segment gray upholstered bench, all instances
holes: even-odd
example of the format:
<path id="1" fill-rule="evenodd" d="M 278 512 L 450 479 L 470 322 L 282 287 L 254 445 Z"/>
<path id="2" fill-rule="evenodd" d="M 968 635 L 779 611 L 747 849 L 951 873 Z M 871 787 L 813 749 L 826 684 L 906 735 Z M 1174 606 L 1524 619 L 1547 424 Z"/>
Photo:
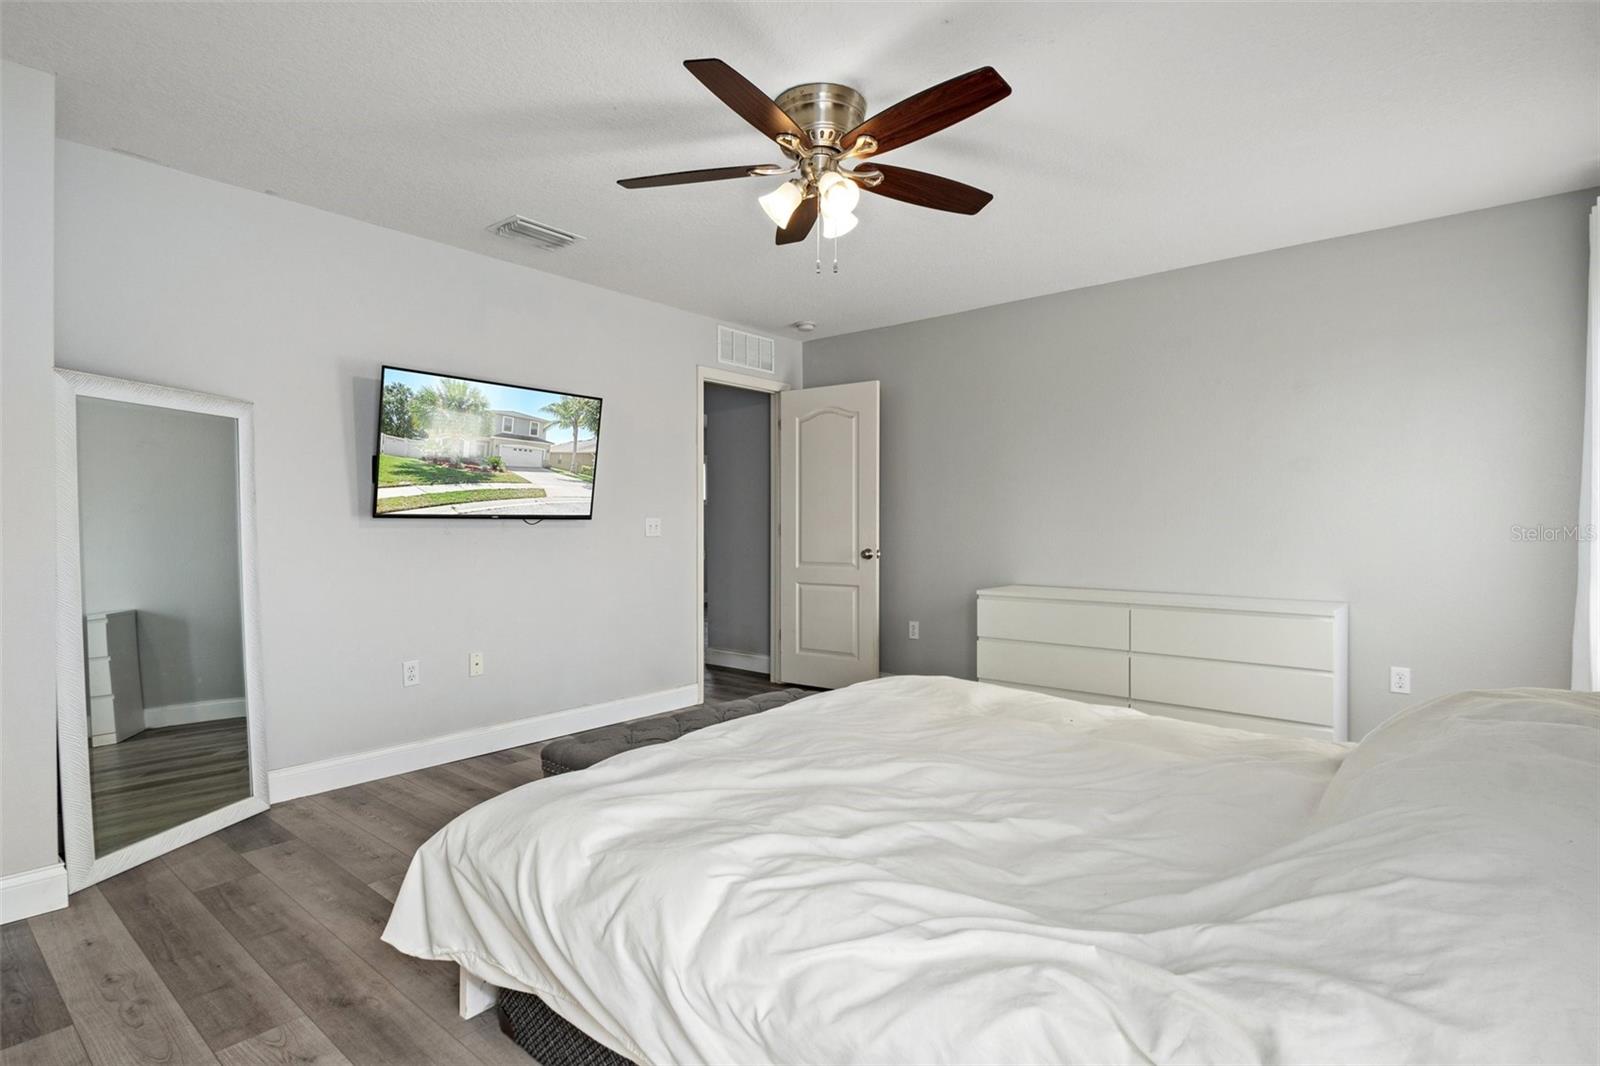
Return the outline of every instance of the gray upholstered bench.
<path id="1" fill-rule="evenodd" d="M 598 728 L 550 741 L 541 751 L 542 771 L 546 777 L 585 768 L 624 751 L 667 742 L 704 727 L 757 713 L 792 702 L 813 693 L 806 689 L 790 688 L 721 703 L 707 703 L 645 719 Z"/>

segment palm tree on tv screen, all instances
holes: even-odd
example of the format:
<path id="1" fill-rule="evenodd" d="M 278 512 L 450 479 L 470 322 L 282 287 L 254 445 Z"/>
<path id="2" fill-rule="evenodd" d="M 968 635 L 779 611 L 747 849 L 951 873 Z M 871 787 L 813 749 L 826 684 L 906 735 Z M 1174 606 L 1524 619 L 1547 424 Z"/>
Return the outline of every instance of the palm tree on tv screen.
<path id="1" fill-rule="evenodd" d="M 488 410 L 489 402 L 484 393 L 476 386 L 466 381 L 457 379 L 441 378 L 434 387 L 438 407 L 459 412 L 482 412 Z"/>
<path id="2" fill-rule="evenodd" d="M 429 435 L 449 443 L 448 454 L 464 456 L 467 441 L 486 435 L 487 425 L 488 398 L 476 385 L 458 379 L 440 378 L 431 390 L 427 423 Z"/>
<path id="3" fill-rule="evenodd" d="M 578 445 L 581 431 L 598 432 L 600 405 L 598 400 L 584 397 L 568 396 L 542 409 L 552 415 L 562 424 L 572 428 L 571 457 L 573 474 L 578 472 Z"/>

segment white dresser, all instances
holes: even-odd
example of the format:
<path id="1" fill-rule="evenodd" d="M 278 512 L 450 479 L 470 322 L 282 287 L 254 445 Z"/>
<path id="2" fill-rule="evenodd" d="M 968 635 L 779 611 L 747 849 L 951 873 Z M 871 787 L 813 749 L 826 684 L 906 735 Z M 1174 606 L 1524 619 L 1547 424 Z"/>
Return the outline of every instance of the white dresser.
<path id="1" fill-rule="evenodd" d="M 91 746 L 100 746 L 126 740 L 145 728 L 137 633 L 137 612 L 133 610 L 90 613 L 85 618 L 85 660 Z"/>
<path id="2" fill-rule="evenodd" d="M 1080 588 L 1012 585 L 979 590 L 977 605 L 977 675 L 980 680 L 1052 693 L 1087 702 L 1128 706 L 1150 713 L 1259 732 L 1308 735 L 1340 740 L 1348 739 L 1348 605 L 1335 602 L 1276 600 Z"/>

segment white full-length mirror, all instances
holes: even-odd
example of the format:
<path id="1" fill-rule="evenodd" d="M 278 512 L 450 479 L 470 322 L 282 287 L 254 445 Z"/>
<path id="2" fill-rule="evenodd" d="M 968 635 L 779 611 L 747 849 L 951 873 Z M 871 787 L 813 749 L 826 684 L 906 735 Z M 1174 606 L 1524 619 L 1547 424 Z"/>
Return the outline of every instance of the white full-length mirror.
<path id="1" fill-rule="evenodd" d="M 250 406 L 241 401 L 58 370 L 59 535 L 61 539 L 59 693 L 63 804 L 69 882 L 75 890 L 266 808 L 254 613 Z"/>

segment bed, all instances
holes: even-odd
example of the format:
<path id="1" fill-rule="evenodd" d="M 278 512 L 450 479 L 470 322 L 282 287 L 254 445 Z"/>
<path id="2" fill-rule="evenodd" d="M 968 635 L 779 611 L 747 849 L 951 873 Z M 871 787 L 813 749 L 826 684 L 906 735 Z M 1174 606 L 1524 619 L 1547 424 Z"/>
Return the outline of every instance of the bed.
<path id="1" fill-rule="evenodd" d="M 899 676 L 825 693 L 499 796 L 460 816 L 417 852 L 383 938 L 406 954 L 459 963 L 466 981 L 533 993 L 589 1038 L 635 1062 L 1593 1062 L 1597 1055 L 1600 699 L 1542 690 L 1466 693 L 1411 707 L 1354 745 L 1314 736 L 1261 734 L 988 683 Z"/>

